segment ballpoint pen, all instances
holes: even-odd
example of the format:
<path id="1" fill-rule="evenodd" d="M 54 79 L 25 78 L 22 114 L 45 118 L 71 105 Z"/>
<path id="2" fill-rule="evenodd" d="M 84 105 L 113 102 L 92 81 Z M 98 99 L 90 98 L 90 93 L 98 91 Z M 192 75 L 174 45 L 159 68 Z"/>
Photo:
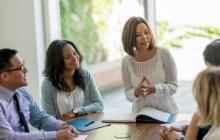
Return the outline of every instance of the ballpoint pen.
<path id="1" fill-rule="evenodd" d="M 94 123 L 96 121 L 92 120 L 94 121 L 91 121 L 83 126 L 85 126 L 85 127 L 90 125 Z"/>

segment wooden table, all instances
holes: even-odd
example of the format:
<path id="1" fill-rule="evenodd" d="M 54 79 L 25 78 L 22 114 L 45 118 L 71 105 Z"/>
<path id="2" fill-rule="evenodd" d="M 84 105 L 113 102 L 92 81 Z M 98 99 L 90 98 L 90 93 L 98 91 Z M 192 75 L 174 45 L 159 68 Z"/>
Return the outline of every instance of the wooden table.
<path id="1" fill-rule="evenodd" d="M 130 134 L 130 137 L 128 138 L 123 138 L 123 140 L 159 140 L 159 134 L 160 124 L 144 123 L 111 123 L 111 125 L 106 127 L 99 128 L 94 130 L 91 130 L 87 132 L 83 132 L 82 134 L 86 134 L 89 136 L 85 139 L 88 140 L 120 140 L 119 138 L 115 138 L 115 136 L 122 134 L 120 133 Z M 84 116 L 83 117 L 93 118 L 94 119 L 99 120 L 101 121 L 104 116 L 104 113 L 94 113 L 96 114 L 92 114 Z"/>

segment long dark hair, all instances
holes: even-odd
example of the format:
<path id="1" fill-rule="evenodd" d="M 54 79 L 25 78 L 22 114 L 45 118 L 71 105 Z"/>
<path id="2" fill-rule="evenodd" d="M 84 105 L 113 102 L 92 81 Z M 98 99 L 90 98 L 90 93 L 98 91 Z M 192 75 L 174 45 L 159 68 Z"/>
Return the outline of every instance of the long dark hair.
<path id="1" fill-rule="evenodd" d="M 64 66 L 64 58 L 62 52 L 63 47 L 68 44 L 70 44 L 76 51 L 79 56 L 79 58 L 80 68 L 75 70 L 75 73 L 73 77 L 73 80 L 75 84 L 85 90 L 85 81 L 82 73 L 81 64 L 83 58 L 81 54 L 74 43 L 70 41 L 66 40 L 54 40 L 49 46 L 46 53 L 45 66 L 45 68 L 43 73 L 46 78 L 52 82 L 52 85 L 56 87 L 57 89 L 65 91 L 70 91 L 70 89 L 64 80 L 63 74 Z"/>

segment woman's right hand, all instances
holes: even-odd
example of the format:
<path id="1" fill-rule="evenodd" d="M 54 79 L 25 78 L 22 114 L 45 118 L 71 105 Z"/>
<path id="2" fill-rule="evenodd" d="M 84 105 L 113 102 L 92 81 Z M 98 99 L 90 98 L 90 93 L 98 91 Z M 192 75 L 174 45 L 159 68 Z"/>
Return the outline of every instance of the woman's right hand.
<path id="1" fill-rule="evenodd" d="M 135 88 L 134 93 L 136 97 L 143 96 L 145 97 L 147 95 L 148 91 L 147 86 L 147 82 L 146 77 L 143 77 L 143 78 L 139 84 L 138 87 Z"/>
<path id="2" fill-rule="evenodd" d="M 66 113 L 61 116 L 60 119 L 64 121 L 70 120 L 71 119 L 77 116 L 76 114 L 71 111 L 71 112 Z"/>

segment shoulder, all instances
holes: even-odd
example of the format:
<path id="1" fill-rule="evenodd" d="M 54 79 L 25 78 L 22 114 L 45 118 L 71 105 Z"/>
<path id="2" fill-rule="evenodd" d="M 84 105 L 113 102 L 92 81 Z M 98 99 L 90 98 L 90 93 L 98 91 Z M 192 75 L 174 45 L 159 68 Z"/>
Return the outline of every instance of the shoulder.
<path id="1" fill-rule="evenodd" d="M 125 58 L 122 59 L 122 64 L 124 64 L 122 65 L 127 64 L 131 62 L 131 56 L 127 55 L 123 57 Z"/>
<path id="2" fill-rule="evenodd" d="M 173 59 L 171 54 L 169 50 L 169 49 L 162 47 L 157 47 L 158 54 L 157 55 L 164 61 L 168 61 Z"/>
<path id="3" fill-rule="evenodd" d="M 167 48 L 163 47 L 157 47 L 157 51 L 161 54 L 170 55 L 170 52 Z"/>
<path id="4" fill-rule="evenodd" d="M 30 95 L 24 87 L 22 87 L 16 90 L 17 94 L 19 97 L 20 98 L 26 98 L 28 100 L 32 100 L 32 98 L 31 93 Z"/>
<path id="5" fill-rule="evenodd" d="M 87 84 L 88 83 L 90 82 L 93 81 L 93 77 L 91 73 L 90 71 L 89 73 L 89 71 L 85 69 L 81 69 L 81 72 L 83 77 L 85 81 L 86 86 Z"/>
<path id="6" fill-rule="evenodd" d="M 42 83 L 41 87 L 44 88 L 53 88 L 53 87 L 52 83 L 49 79 L 45 78 Z"/>
<path id="7" fill-rule="evenodd" d="M 123 57 L 122 61 L 127 61 L 131 58 L 129 57 L 131 56 L 127 55 Z"/>
<path id="8" fill-rule="evenodd" d="M 52 83 L 49 79 L 45 78 L 42 83 L 44 85 L 52 85 Z"/>
<path id="9" fill-rule="evenodd" d="M 45 78 L 42 83 L 41 88 L 41 94 L 43 97 L 47 96 L 56 95 L 51 93 L 57 93 L 57 88 L 54 86 L 53 85 L 51 81 Z"/>
<path id="10" fill-rule="evenodd" d="M 30 95 L 24 87 L 22 87 L 16 90 L 16 91 L 19 96 L 29 96 Z"/>
<path id="11" fill-rule="evenodd" d="M 91 77 L 91 73 L 87 70 L 85 69 L 81 69 L 82 76 L 85 78 L 87 78 Z"/>

